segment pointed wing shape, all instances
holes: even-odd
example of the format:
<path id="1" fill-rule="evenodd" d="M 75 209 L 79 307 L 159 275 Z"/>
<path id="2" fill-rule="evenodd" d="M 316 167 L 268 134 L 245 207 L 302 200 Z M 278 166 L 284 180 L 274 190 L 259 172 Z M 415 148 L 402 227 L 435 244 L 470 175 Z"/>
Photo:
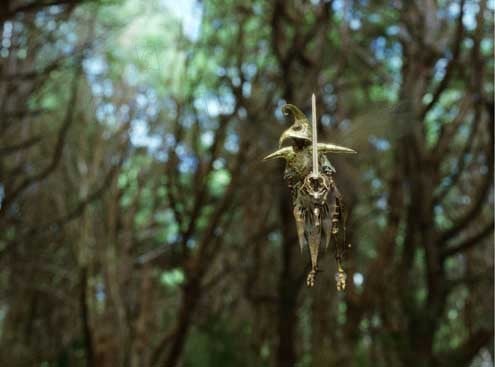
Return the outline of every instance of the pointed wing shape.
<path id="1" fill-rule="evenodd" d="M 284 147 L 274 152 L 263 158 L 263 160 L 267 160 L 281 158 L 287 159 L 291 156 L 295 154 L 293 148 L 290 146 L 286 147 Z"/>
<path id="2" fill-rule="evenodd" d="M 326 154 L 330 153 L 337 154 L 354 154 L 358 153 L 355 150 L 341 146 L 328 143 L 318 143 L 318 152 L 322 154 Z M 279 158 L 288 159 L 294 155 L 293 147 L 288 146 L 277 150 L 274 152 L 263 158 L 263 160 L 277 159 Z"/>
<path id="3" fill-rule="evenodd" d="M 328 143 L 318 143 L 318 152 L 324 154 L 330 153 L 339 154 L 354 154 L 358 153 L 355 150 L 341 146 Z"/>

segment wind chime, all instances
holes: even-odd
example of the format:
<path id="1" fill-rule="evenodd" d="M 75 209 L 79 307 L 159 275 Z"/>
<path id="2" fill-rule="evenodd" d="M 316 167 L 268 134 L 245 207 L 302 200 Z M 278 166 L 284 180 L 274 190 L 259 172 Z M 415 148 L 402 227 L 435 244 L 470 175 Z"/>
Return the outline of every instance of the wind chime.
<path id="1" fill-rule="evenodd" d="M 283 113 L 292 117 L 293 123 L 290 128 L 283 132 L 279 140 L 279 149 L 263 159 L 266 160 L 280 158 L 286 159 L 286 167 L 284 173 L 284 177 L 291 191 L 294 215 L 296 223 L 299 244 L 302 251 L 305 246 L 309 245 L 311 264 L 311 269 L 307 276 L 307 287 L 314 287 L 318 267 L 317 263 L 320 244 L 323 243 L 326 250 L 331 242 L 335 245 L 335 255 L 337 266 L 336 278 L 337 291 L 345 290 L 346 276 L 342 266 L 345 249 L 351 245 L 346 244 L 342 197 L 336 185 L 334 178 L 336 171 L 325 155 L 329 153 L 351 154 L 356 152 L 349 148 L 327 143 L 317 143 L 316 101 L 313 93 L 312 98 L 312 130 L 310 130 L 309 121 L 299 108 L 288 103 L 282 107 Z"/>

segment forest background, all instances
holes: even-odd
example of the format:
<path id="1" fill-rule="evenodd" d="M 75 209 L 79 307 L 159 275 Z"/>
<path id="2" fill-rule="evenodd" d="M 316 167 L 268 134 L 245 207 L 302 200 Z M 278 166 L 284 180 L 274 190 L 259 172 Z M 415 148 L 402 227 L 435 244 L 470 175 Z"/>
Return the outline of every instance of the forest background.
<path id="1" fill-rule="evenodd" d="M 8 0 L 0 2 L 0 361 L 2 366 L 257 367 L 357 366 L 362 367 L 493 366 L 493 252 L 494 85 L 493 0 L 292 0 L 116 1 L 52 0 Z M 336 292 L 332 254 L 324 254 L 316 287 L 308 290 L 303 282 L 309 266 L 309 253 L 299 251 L 288 189 L 283 181 L 283 162 L 261 162 L 262 157 L 276 148 L 280 133 L 290 125 L 279 109 L 285 103 L 293 103 L 309 114 L 311 92 L 317 95 L 320 140 L 354 148 L 360 154 L 350 157 L 330 156 L 337 170 L 336 181 L 344 196 L 350 249 L 345 264 L 349 274 L 348 290 Z"/>

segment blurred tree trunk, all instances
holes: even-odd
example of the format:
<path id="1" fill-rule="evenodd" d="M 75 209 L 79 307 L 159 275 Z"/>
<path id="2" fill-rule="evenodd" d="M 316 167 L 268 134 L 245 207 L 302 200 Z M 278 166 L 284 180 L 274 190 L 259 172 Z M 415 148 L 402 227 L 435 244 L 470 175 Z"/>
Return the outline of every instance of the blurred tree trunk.
<path id="1" fill-rule="evenodd" d="M 282 367 L 290 367 L 294 366 L 297 360 L 296 353 L 295 337 L 297 332 L 297 298 L 300 286 L 294 267 L 294 257 L 297 248 L 294 241 L 296 237 L 294 227 L 292 224 L 292 213 L 290 196 L 288 194 L 287 189 L 283 189 L 284 194 L 280 196 L 279 208 L 282 221 L 281 262 L 281 268 L 279 277 L 278 290 L 277 327 L 278 333 L 277 366 Z"/>

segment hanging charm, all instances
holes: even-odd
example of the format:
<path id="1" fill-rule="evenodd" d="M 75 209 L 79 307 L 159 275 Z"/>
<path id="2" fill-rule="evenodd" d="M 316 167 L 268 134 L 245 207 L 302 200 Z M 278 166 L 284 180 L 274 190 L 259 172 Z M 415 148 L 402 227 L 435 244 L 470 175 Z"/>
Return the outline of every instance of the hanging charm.
<path id="1" fill-rule="evenodd" d="M 342 199 L 334 180 L 335 170 L 325 155 L 329 153 L 351 154 L 356 152 L 351 149 L 336 145 L 324 143 L 318 143 L 316 121 L 316 103 L 314 93 L 312 99 L 312 129 L 310 130 L 308 119 L 295 105 L 287 104 L 282 107 L 283 113 L 292 117 L 294 123 L 280 137 L 278 150 L 264 158 L 264 160 L 282 158 L 286 160 L 286 167 L 284 173 L 284 178 L 288 183 L 292 195 L 293 211 L 296 223 L 298 239 L 301 251 L 307 244 L 310 252 L 311 268 L 306 281 L 308 287 L 313 287 L 318 269 L 317 263 L 320 244 L 324 244 L 326 250 L 331 242 L 335 245 L 335 256 L 337 264 L 336 282 L 338 291 L 345 289 L 346 275 L 342 266 L 343 254 L 346 246 Z"/>

